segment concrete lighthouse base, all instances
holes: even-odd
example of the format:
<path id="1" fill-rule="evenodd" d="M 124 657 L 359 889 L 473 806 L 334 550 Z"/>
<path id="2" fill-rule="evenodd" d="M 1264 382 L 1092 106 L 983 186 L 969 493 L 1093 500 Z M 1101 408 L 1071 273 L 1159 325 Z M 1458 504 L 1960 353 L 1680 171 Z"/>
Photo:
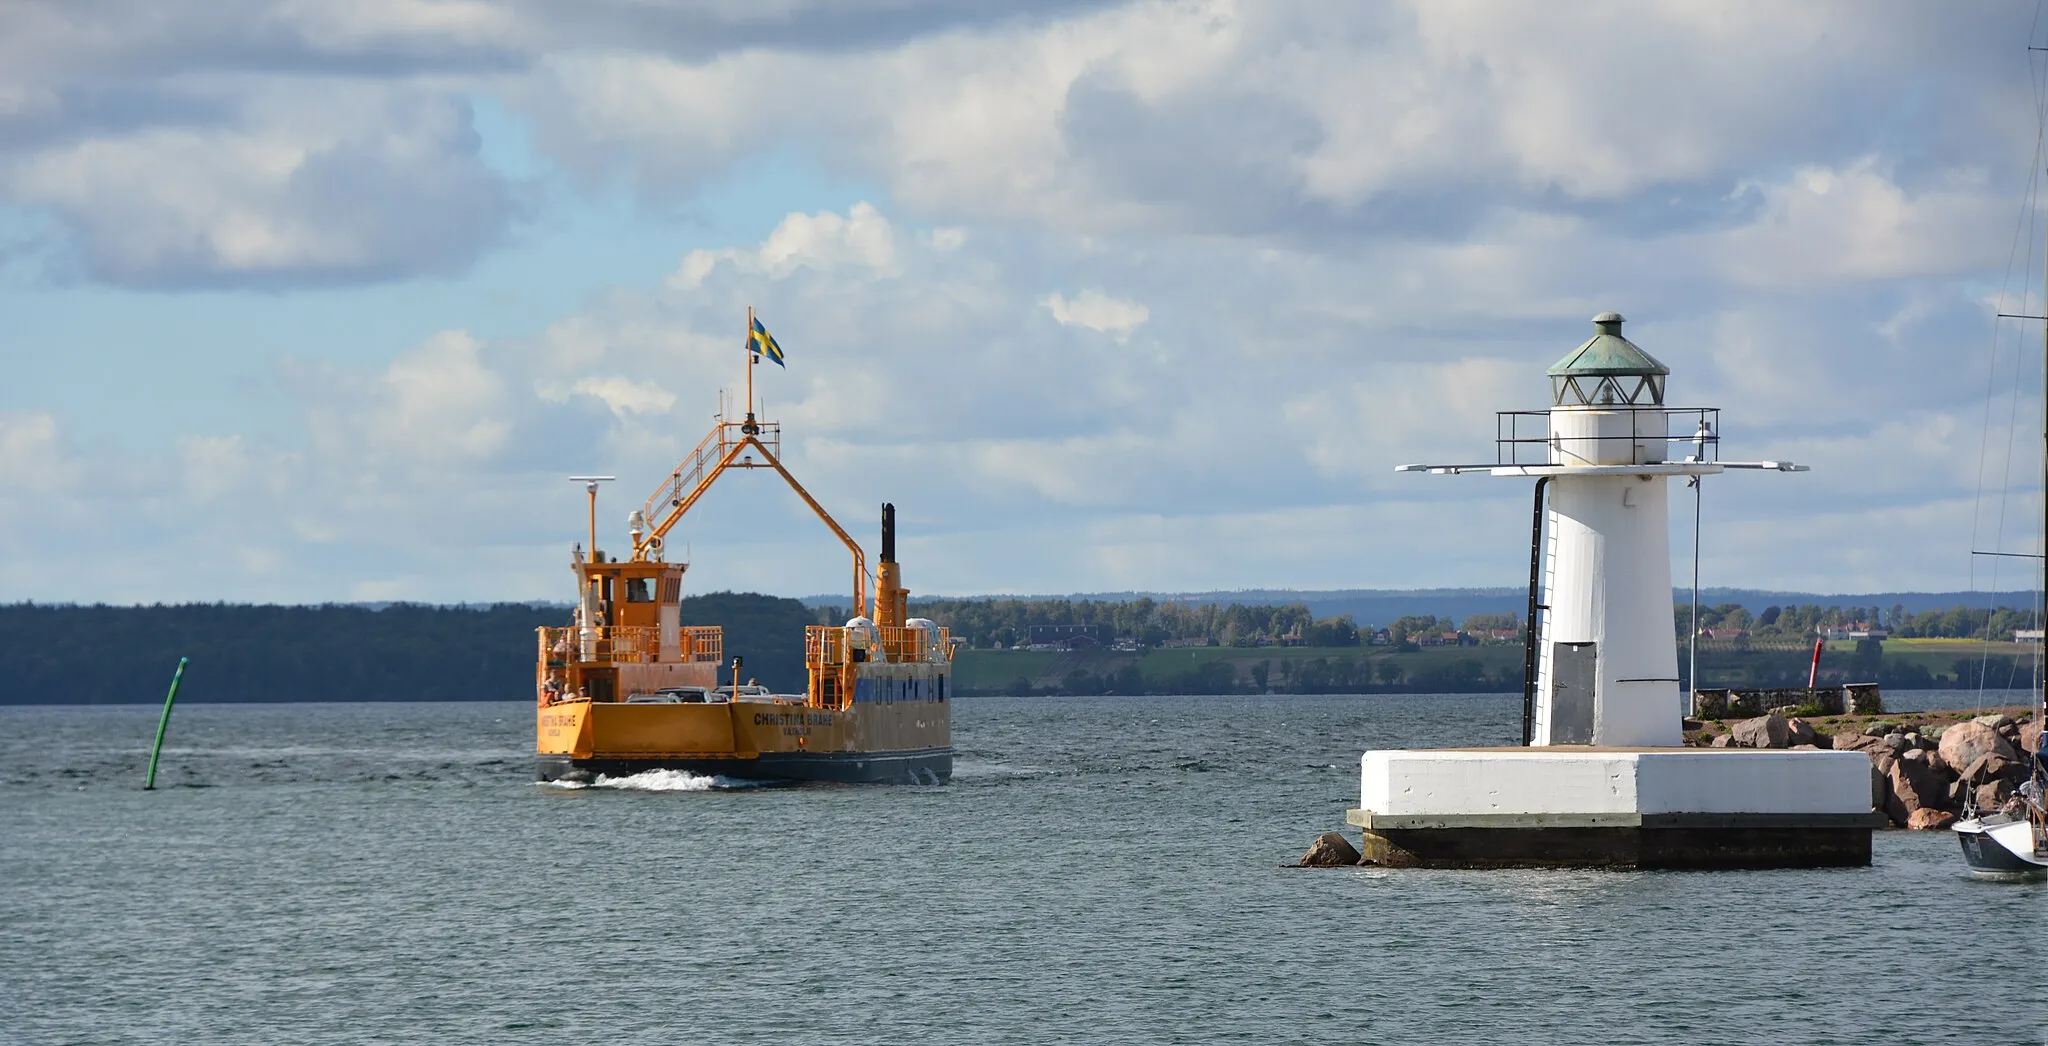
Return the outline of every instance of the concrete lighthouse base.
<path id="1" fill-rule="evenodd" d="M 1796 752 L 1768 750 L 1553 746 L 1549 747 L 1366 752 L 1361 761 L 1361 804 L 1347 819 L 1364 830 L 1365 862 L 1397 867 L 1545 867 L 1738 868 L 1861 866 L 1870 863 L 1870 833 L 1884 818 L 1872 810 L 1869 762 L 1860 752 Z"/>

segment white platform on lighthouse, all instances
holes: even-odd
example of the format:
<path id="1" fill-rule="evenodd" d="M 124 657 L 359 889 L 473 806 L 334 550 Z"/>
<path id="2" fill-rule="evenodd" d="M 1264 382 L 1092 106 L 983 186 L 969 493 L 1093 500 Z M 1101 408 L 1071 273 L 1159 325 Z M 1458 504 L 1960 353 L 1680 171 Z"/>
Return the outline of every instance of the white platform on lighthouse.
<path id="1" fill-rule="evenodd" d="M 1870 814 L 1872 789 L 1869 758 L 1859 752 L 1684 748 L 1553 747 L 1367 751 L 1362 757 L 1360 804 L 1349 820 L 1367 829 L 1633 827 L 1680 815 L 1745 816 L 1761 823 Z"/>

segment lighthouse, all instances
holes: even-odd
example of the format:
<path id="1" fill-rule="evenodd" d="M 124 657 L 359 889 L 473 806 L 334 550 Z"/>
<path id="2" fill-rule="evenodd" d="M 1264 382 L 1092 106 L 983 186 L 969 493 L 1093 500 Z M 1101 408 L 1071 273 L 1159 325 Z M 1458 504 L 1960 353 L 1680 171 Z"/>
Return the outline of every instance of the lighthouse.
<path id="1" fill-rule="evenodd" d="M 1681 741 L 1679 682 L 1673 642 L 1668 510 L 1670 477 L 1720 473 L 1721 467 L 1706 460 L 1719 439 L 1698 439 L 1686 460 L 1667 460 L 1670 417 L 1663 400 L 1669 369 L 1622 335 L 1623 316 L 1609 311 L 1594 318 L 1595 334 L 1548 370 L 1552 392 L 1543 465 L 1505 471 L 1511 475 L 1536 475 L 1550 490 L 1543 526 L 1549 536 L 1540 588 L 1549 593 L 1538 641 L 1532 743 L 1673 747 Z M 1700 409 L 1698 433 L 1712 432 L 1711 409 Z"/>
<path id="2" fill-rule="evenodd" d="M 1593 335 L 1549 368 L 1549 408 L 1497 413 L 1495 461 L 1483 464 L 1403 465 L 1399 471 L 1534 478 L 1521 747 L 1367 751 L 1361 759 L 1361 801 L 1348 820 L 1364 829 L 1365 857 L 1388 865 L 1478 867 L 1552 865 L 1679 867 L 1758 867 L 1868 864 L 1874 815 L 1867 757 L 1853 752 L 1685 748 L 1677 664 L 1669 543 L 1671 484 L 1735 470 L 1806 471 L 1789 461 L 1721 461 L 1719 408 L 1667 406 L 1668 367 L 1623 335 L 1623 316 L 1609 311 L 1593 318 Z"/>

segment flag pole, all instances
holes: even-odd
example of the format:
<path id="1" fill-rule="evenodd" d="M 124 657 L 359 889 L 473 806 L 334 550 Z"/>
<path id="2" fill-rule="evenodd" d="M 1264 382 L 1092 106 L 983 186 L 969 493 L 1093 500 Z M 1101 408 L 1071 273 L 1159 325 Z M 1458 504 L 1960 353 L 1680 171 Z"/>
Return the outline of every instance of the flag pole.
<path id="1" fill-rule="evenodd" d="M 747 309 L 746 355 L 747 363 L 747 397 L 745 411 L 747 421 L 752 423 L 754 412 L 753 380 L 752 375 L 756 359 L 752 338 L 753 334 L 754 313 L 750 304 Z"/>

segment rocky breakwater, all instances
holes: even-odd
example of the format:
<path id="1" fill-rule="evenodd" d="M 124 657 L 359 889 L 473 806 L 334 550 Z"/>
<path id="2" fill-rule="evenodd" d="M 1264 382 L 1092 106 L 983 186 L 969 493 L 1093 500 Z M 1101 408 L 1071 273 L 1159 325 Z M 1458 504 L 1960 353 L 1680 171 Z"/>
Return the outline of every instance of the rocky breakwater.
<path id="1" fill-rule="evenodd" d="M 1966 809 L 1996 810 L 2008 802 L 2028 773 L 2030 754 L 2038 749 L 2042 727 L 2029 713 L 2014 710 L 1966 717 L 1964 713 L 1931 713 L 1910 717 L 1834 717 L 1818 722 L 1774 713 L 1724 724 L 1688 723 L 1688 740 L 1695 745 L 1714 747 L 1853 750 L 1865 752 L 1872 762 L 1872 808 L 1883 811 L 1895 826 L 1914 829 L 1948 828 Z"/>

